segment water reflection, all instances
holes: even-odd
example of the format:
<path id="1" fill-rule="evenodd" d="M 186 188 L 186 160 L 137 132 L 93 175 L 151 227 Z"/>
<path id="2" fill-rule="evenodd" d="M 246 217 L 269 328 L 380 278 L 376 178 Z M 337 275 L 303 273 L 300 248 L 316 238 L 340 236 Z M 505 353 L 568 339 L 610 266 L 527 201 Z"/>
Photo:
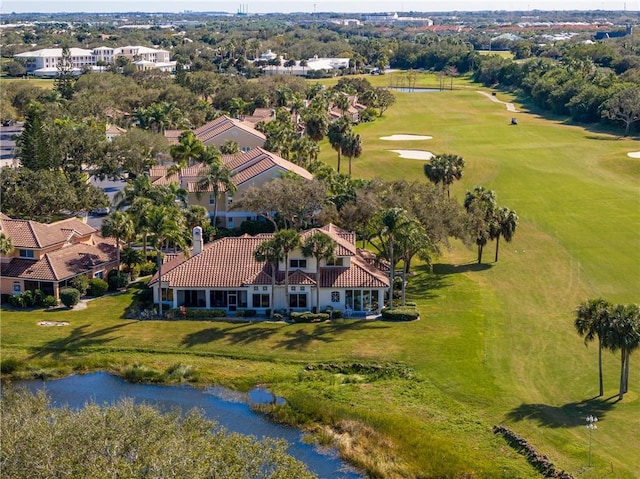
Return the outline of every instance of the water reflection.
<path id="1" fill-rule="evenodd" d="M 251 410 L 250 404 L 277 402 L 283 403 L 284 399 L 275 397 L 266 389 L 256 388 L 247 395 L 219 387 L 214 387 L 201 390 L 188 386 L 174 386 L 128 383 L 118 377 L 102 372 L 83 375 L 77 375 L 50 381 L 34 380 L 17 382 L 33 392 L 44 388 L 55 406 L 67 405 L 73 408 L 82 408 L 85 403 L 93 401 L 98 404 L 113 404 L 125 398 L 132 398 L 135 402 L 154 405 L 164 412 L 178 407 L 184 411 L 196 408 L 202 410 L 205 417 L 218 423 L 229 431 L 259 437 L 267 437 L 285 439 L 290 445 L 288 453 L 306 464 L 310 470 L 321 478 L 330 479 L 359 479 L 363 477 L 338 458 L 335 450 L 320 450 L 314 446 L 303 441 L 303 435 L 299 430 L 270 422 L 263 416 Z"/>

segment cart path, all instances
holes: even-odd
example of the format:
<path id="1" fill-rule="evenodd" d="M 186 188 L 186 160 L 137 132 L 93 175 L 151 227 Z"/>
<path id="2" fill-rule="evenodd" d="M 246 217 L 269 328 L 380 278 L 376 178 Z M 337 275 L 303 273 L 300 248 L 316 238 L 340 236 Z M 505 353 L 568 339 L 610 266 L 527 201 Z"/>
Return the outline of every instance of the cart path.
<path id="1" fill-rule="evenodd" d="M 494 102 L 503 104 L 505 105 L 507 110 L 513 112 L 517 112 L 517 110 L 514 105 L 513 103 L 505 102 L 497 99 L 497 97 L 493 95 L 483 91 L 477 91 L 477 93 L 479 93 L 485 96 Z"/>

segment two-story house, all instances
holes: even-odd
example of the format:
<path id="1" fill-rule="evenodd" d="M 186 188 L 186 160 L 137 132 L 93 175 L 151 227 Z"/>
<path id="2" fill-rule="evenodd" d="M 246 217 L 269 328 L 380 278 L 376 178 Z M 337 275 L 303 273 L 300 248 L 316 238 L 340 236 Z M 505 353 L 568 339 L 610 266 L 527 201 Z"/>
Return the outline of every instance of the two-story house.
<path id="1" fill-rule="evenodd" d="M 153 167 L 150 172 L 151 181 L 157 185 L 173 183 L 177 183 L 188 192 L 188 204 L 204 206 L 211 216 L 216 209 L 217 226 L 232 228 L 239 226 L 244 220 L 253 220 L 257 218 L 256 212 L 244 211 L 230 208 L 234 201 L 240 198 L 245 191 L 252 186 L 259 187 L 271 180 L 289 173 L 293 173 L 308 180 L 314 179 L 310 172 L 299 166 L 261 148 L 255 148 L 247 152 L 236 155 L 223 155 L 221 160 L 224 165 L 230 169 L 232 176 L 232 181 L 236 187 L 236 191 L 233 196 L 221 185 L 216 197 L 212 187 L 203 192 L 198 186 L 199 180 L 206 174 L 207 166 L 203 164 L 182 168 L 179 173 L 169 174 L 169 167 L 163 166 Z"/>
<path id="2" fill-rule="evenodd" d="M 162 289 L 159 284 L 157 274 L 150 282 L 156 304 L 162 298 L 163 304 L 173 308 L 181 307 L 223 309 L 232 314 L 239 309 L 252 309 L 265 316 L 272 309 L 288 309 L 294 311 L 323 310 L 329 307 L 349 312 L 355 316 L 363 316 L 379 312 L 385 302 L 385 293 L 390 286 L 388 275 L 368 262 L 355 245 L 355 234 L 330 224 L 321 228 L 315 228 L 301 233 L 302 243 L 310 235 L 322 232 L 335 240 L 334 260 L 328 262 L 322 259 L 319 265 L 314 257 L 304 257 L 299 247 L 289 254 L 289 279 L 285 281 L 285 264 L 282 260 L 274 272 L 270 263 L 255 260 L 254 253 L 260 244 L 272 238 L 272 234 L 224 238 L 202 245 L 201 228 L 194 228 L 193 250 L 189 259 L 181 255 L 163 265 Z M 320 301 L 317 305 L 317 288 L 320 292 Z M 319 268 L 319 284 L 315 279 Z"/>
<path id="3" fill-rule="evenodd" d="M 108 241 L 99 236 L 97 230 L 76 218 L 67 219 L 50 224 L 45 224 L 34 221 L 14 219 L 0 213 L 0 230 L 11 242 L 14 251 L 0 256 L 0 293 L 5 294 L 19 294 L 25 291 L 39 289 L 48 295 L 59 297 L 59 289 L 67 285 L 73 277 L 84 274 L 90 277 L 106 278 L 107 272 L 117 267 L 117 253 L 113 241 Z"/>

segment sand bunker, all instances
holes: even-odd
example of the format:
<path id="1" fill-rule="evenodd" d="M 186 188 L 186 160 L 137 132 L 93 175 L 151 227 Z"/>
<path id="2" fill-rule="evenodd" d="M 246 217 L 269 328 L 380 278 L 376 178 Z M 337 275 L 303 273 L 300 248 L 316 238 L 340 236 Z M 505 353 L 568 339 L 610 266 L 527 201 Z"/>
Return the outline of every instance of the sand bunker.
<path id="1" fill-rule="evenodd" d="M 640 158 L 640 151 L 636 152 L 629 152 L 628 155 L 629 157 L 634 158 Z"/>
<path id="2" fill-rule="evenodd" d="M 37 323 L 40 326 L 68 326 L 70 322 L 62 321 L 41 321 Z"/>
<path id="3" fill-rule="evenodd" d="M 412 140 L 429 140 L 433 138 L 432 136 L 421 135 L 405 134 L 394 134 L 396 135 L 386 136 L 380 137 L 381 140 L 395 141 Z"/>
<path id="4" fill-rule="evenodd" d="M 401 158 L 413 159 L 420 160 L 429 160 L 435 156 L 433 153 L 427 151 L 419 150 L 388 150 L 399 154 Z"/>

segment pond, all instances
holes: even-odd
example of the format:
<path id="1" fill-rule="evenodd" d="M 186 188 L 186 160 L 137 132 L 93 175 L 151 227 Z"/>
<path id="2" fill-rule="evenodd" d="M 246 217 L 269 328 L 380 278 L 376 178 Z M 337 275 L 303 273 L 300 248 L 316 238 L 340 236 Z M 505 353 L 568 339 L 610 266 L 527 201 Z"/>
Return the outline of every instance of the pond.
<path id="1" fill-rule="evenodd" d="M 331 449 L 320 449 L 312 444 L 308 444 L 303 441 L 303 433 L 299 430 L 270 422 L 265 416 L 251 410 L 250 404 L 284 400 L 275 397 L 266 390 L 258 388 L 244 394 L 221 387 L 213 387 L 202 390 L 186 385 L 176 386 L 128 383 L 119 377 L 102 372 L 70 376 L 62 379 L 46 381 L 39 380 L 21 381 L 16 383 L 33 392 L 44 388 L 55 406 L 67 405 L 73 408 L 83 407 L 85 403 L 93 401 L 97 404 L 114 404 L 124 398 L 131 398 L 136 402 L 154 405 L 164 412 L 177 407 L 186 412 L 194 407 L 200 409 L 206 418 L 215 421 L 229 431 L 254 436 L 258 438 L 267 437 L 285 439 L 290 445 L 287 453 L 306 464 L 308 468 L 320 478 L 331 479 L 362 479 L 362 476 L 337 457 L 336 451 Z"/>

